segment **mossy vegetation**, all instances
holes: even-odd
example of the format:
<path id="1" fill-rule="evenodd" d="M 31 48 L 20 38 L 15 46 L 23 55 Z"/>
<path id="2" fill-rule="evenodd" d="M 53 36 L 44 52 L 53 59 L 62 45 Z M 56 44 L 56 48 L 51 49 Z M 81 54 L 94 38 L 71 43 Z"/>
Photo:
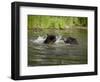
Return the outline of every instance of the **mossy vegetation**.
<path id="1" fill-rule="evenodd" d="M 32 29 L 36 28 L 39 29 L 39 28 L 43 29 L 41 28 L 46 28 L 53 29 L 51 28 L 56 29 L 64 29 L 68 27 L 69 26 L 70 27 L 79 26 L 83 27 L 87 27 L 87 20 L 88 22 L 87 17 L 77 17 L 63 16 L 52 16 L 38 15 L 28 15 L 28 28 L 30 29 L 34 28 Z"/>

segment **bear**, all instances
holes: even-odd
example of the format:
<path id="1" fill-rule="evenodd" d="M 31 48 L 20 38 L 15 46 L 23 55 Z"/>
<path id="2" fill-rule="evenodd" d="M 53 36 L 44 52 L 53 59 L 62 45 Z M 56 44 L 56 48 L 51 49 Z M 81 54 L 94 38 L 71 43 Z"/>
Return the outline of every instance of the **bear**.
<path id="1" fill-rule="evenodd" d="M 65 38 L 63 39 L 66 44 L 78 44 L 78 42 L 75 38 L 71 37 L 67 37 L 65 40 Z"/>
<path id="2" fill-rule="evenodd" d="M 54 35 L 48 35 L 47 33 L 47 37 L 44 41 L 45 44 L 54 43 L 55 43 L 56 39 L 56 36 Z"/>

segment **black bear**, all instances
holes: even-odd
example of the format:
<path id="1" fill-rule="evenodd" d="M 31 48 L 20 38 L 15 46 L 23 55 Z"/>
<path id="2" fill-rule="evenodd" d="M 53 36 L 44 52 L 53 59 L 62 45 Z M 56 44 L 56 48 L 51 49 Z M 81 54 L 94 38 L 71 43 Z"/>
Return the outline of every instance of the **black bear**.
<path id="1" fill-rule="evenodd" d="M 47 35 L 47 37 L 44 42 L 45 44 L 54 43 L 56 40 L 56 36 L 54 35 Z"/>
<path id="2" fill-rule="evenodd" d="M 78 44 L 77 40 L 76 39 L 72 37 L 67 37 L 69 38 L 63 39 L 65 43 L 72 44 Z"/>

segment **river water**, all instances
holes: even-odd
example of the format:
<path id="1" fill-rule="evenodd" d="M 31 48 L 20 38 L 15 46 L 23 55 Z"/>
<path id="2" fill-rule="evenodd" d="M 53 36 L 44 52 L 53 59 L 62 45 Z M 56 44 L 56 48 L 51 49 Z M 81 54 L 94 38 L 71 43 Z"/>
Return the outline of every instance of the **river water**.
<path id="1" fill-rule="evenodd" d="M 86 32 L 82 31 L 78 31 L 78 32 L 75 36 L 73 33 L 73 38 L 74 36 L 77 40 L 78 42 L 79 43 L 75 45 L 71 44 L 65 44 L 63 40 L 61 40 L 59 39 L 63 36 L 57 36 L 57 41 L 53 44 L 44 44 L 43 41 L 47 38 L 44 36 L 39 36 L 35 37 L 33 36 L 29 37 L 28 42 L 28 66 L 40 66 L 55 65 L 70 65 L 81 64 L 85 64 L 89 63 L 87 61 L 87 36 Z"/>

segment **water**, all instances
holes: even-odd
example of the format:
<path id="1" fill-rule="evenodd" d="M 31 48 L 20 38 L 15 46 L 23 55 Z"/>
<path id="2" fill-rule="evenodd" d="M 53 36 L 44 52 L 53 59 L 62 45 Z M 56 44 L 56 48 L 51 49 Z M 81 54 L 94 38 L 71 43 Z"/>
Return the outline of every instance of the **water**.
<path id="1" fill-rule="evenodd" d="M 60 35 L 56 37 L 57 39 L 57 41 L 53 44 L 44 44 L 43 42 L 46 38 L 46 37 L 42 35 L 43 36 L 37 35 L 39 36 L 29 36 L 28 43 L 28 66 L 38 66 L 53 65 L 70 65 L 74 64 L 72 65 L 77 64 L 87 64 L 87 35 L 85 31 L 75 31 L 78 33 L 73 34 L 72 32 L 73 37 L 77 37 L 76 38 L 78 42 L 78 45 L 65 44 L 63 40 L 61 40 L 62 36 Z"/>

